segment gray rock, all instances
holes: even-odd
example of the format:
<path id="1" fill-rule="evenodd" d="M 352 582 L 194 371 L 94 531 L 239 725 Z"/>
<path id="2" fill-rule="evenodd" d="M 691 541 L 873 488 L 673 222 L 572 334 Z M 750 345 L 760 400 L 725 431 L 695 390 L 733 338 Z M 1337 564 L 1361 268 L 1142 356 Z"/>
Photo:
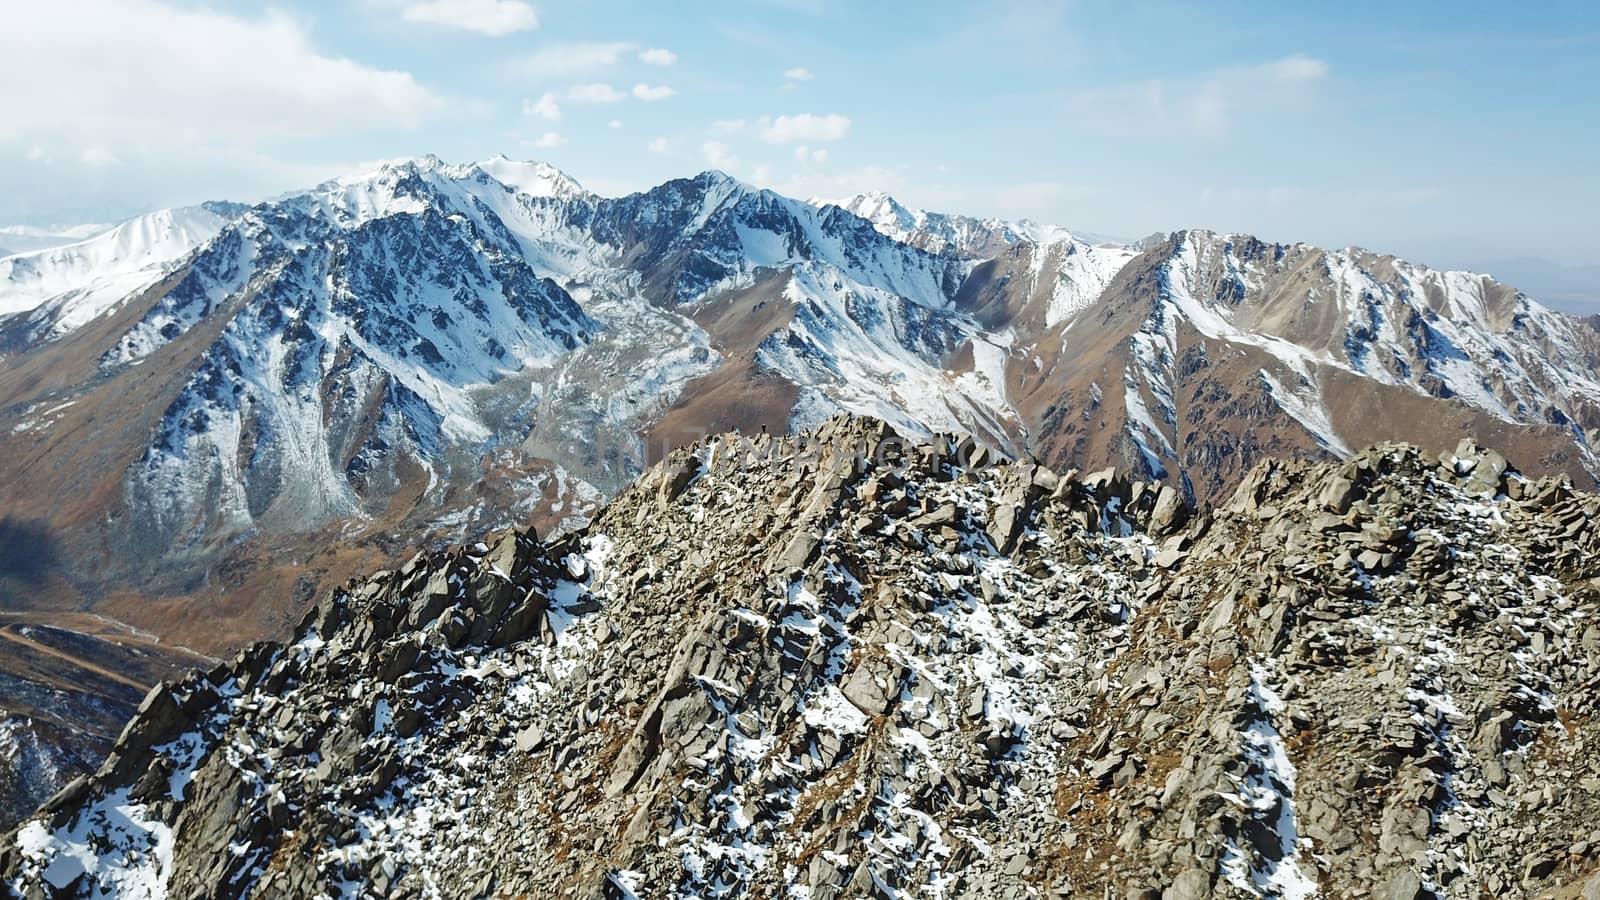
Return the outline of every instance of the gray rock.
<path id="1" fill-rule="evenodd" d="M 685 455 L 671 462 L 663 472 L 659 492 L 660 503 L 670 503 L 678 498 L 692 481 L 700 474 L 702 464 L 697 456 Z"/>
<path id="2" fill-rule="evenodd" d="M 1383 897 L 1387 900 L 1422 900 L 1429 895 L 1424 890 L 1420 879 L 1416 872 L 1410 869 L 1402 869 L 1392 876 L 1385 887 Z"/>
<path id="3" fill-rule="evenodd" d="M 1348 479 L 1335 475 L 1327 480 L 1319 496 L 1319 502 L 1321 507 L 1341 516 L 1349 509 L 1351 504 L 1359 495 L 1359 491 L 1355 484 Z"/>
<path id="4" fill-rule="evenodd" d="M 1188 519 L 1189 511 L 1180 493 L 1169 486 L 1163 484 L 1159 489 L 1156 502 L 1150 516 L 1150 532 L 1155 535 L 1165 535 L 1183 526 Z"/>
<path id="5" fill-rule="evenodd" d="M 545 744 L 545 735 L 542 729 L 536 725 L 530 725 L 517 733 L 514 739 L 516 750 L 523 752 L 532 752 L 541 749 Z"/>
<path id="6" fill-rule="evenodd" d="M 1161 892 L 1161 900 L 1204 900 L 1212 895 L 1212 879 L 1210 873 L 1197 868 L 1189 868 L 1180 873 L 1167 888 Z"/>

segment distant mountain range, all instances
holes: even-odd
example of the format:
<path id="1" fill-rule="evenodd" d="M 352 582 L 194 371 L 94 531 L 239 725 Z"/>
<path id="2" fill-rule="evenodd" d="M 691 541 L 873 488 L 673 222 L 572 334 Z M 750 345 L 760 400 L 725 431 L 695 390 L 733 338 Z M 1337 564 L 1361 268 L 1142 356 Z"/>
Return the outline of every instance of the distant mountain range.
<path id="1" fill-rule="evenodd" d="M 962 431 L 1009 455 L 1087 471 L 1114 465 L 1204 503 L 1225 495 L 1254 463 L 1270 457 L 1333 459 L 1385 439 L 1449 449 L 1465 434 L 1508 451 L 1531 474 L 1561 473 L 1588 487 L 1600 471 L 1600 332 L 1489 276 L 1425 268 L 1385 255 L 1191 230 L 1125 245 L 1051 226 L 933 214 L 872 193 L 840 205 L 799 202 L 710 171 L 621 198 L 600 198 L 551 166 L 499 158 L 461 166 L 426 157 L 384 165 L 252 207 L 222 202 L 149 214 L 76 241 L 0 258 L 0 514 L 40 557 L 62 560 L 41 583 L 0 574 L 0 602 L 47 620 L 54 611 L 91 609 L 211 654 L 286 628 L 324 586 L 391 562 L 403 550 L 530 522 L 547 531 L 575 525 L 670 448 L 725 430 L 793 432 L 846 412 L 879 418 L 912 437 Z"/>
<path id="2" fill-rule="evenodd" d="M 802 429 L 843 411 L 877 416 L 912 434 L 965 430 L 1004 450 L 1067 466 L 1123 465 L 1175 483 L 1197 498 L 1216 497 L 1261 455 L 1334 456 L 1383 438 L 1443 443 L 1466 431 L 1512 447 L 1533 446 L 1544 466 L 1586 479 L 1600 468 L 1590 446 L 1600 419 L 1596 332 L 1489 277 L 1432 270 L 1380 255 L 1189 230 L 1131 247 L 1085 239 L 1059 227 L 921 212 L 878 193 L 820 206 L 779 196 L 712 171 L 621 199 L 600 198 L 551 166 L 503 159 L 456 166 L 428 157 L 386 165 L 253 207 L 219 203 L 148 214 L 78 242 L 0 259 L 0 448 L 9 460 L 0 490 L 13 514 L 42 519 L 66 545 L 104 560 L 81 583 L 91 597 L 108 581 L 179 595 L 199 588 L 240 543 L 336 527 L 346 534 L 487 528 L 530 515 L 553 526 L 625 483 L 665 448 L 724 427 Z"/>

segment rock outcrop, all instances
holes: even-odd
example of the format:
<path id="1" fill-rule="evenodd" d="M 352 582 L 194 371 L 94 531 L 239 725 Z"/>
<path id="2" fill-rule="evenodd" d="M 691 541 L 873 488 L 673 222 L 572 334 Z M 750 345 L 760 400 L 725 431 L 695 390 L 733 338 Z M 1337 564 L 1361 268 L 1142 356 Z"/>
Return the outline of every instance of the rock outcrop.
<path id="1" fill-rule="evenodd" d="M 0 883 L 19 896 L 1041 897 L 1380 896 L 1584 895 L 1600 862 L 1600 731 L 1593 723 L 1600 684 L 1600 499 L 1555 478 L 1527 480 L 1497 454 L 1466 444 L 1440 458 L 1406 445 L 1382 445 L 1341 463 L 1264 463 L 1216 510 L 1188 510 L 1171 489 L 1104 471 L 1085 476 L 1005 461 L 954 437 L 912 445 L 876 421 L 841 418 L 799 438 L 720 436 L 675 453 L 605 507 L 586 530 L 544 542 L 527 532 L 417 558 L 327 595 L 287 644 L 257 644 L 216 669 L 152 691 L 97 775 L 74 783 L 0 842 Z"/>

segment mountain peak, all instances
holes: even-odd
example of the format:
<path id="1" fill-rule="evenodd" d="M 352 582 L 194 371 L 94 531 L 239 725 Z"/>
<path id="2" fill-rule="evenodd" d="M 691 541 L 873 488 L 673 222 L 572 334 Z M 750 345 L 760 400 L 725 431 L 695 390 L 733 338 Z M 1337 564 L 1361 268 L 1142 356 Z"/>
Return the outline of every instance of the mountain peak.
<path id="1" fill-rule="evenodd" d="M 751 186 L 722 170 L 718 169 L 706 169 L 697 174 L 692 180 L 706 186 L 727 186 L 750 191 Z"/>
<path id="2" fill-rule="evenodd" d="M 981 258 L 994 255 L 1009 246 L 1022 243 L 1050 244 L 1072 239 L 1074 235 L 1059 226 L 1043 225 L 1028 219 L 1009 221 L 994 217 L 984 218 L 928 211 L 906 205 L 887 192 L 875 190 L 859 193 L 839 204 L 844 209 L 868 221 L 880 232 L 896 240 L 936 253 L 948 253 L 967 258 Z"/>
<path id="3" fill-rule="evenodd" d="M 563 199 L 570 199 L 593 196 L 578 181 L 547 162 L 514 160 L 503 154 L 497 154 L 487 160 L 477 163 L 473 167 L 519 192 L 533 197 Z"/>
<path id="4" fill-rule="evenodd" d="M 852 197 L 837 204 L 843 208 L 876 224 L 893 225 L 901 228 L 912 229 L 919 227 L 926 221 L 928 214 L 921 210 L 911 210 L 885 191 L 874 190 L 856 194 Z"/>

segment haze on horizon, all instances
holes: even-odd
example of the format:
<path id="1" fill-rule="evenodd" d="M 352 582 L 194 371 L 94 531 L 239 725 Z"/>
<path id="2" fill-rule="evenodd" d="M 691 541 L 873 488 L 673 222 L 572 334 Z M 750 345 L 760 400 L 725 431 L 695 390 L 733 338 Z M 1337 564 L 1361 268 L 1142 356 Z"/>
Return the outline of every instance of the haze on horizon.
<path id="1" fill-rule="evenodd" d="M 17 87 L 0 128 L 0 225 L 108 222 L 151 209 L 212 199 L 254 201 L 397 156 L 432 153 L 457 162 L 503 154 L 549 161 L 601 194 L 622 194 L 710 167 L 791 196 L 837 199 L 879 189 L 915 206 L 964 214 L 1030 218 L 1128 238 L 1190 226 L 1251 233 L 1270 240 L 1363 246 L 1437 265 L 1489 269 L 1553 304 L 1585 312 L 1600 308 L 1600 249 L 1593 237 L 1600 183 L 1593 152 L 1600 135 L 1600 14 L 1584 3 L 1549 3 L 1537 15 L 1499 5 L 1353 3 L 1333 10 L 1226 2 L 1145 4 L 1132 11 L 1110 3 L 929 3 L 918 15 L 827 0 L 706 3 L 687 10 L 630 2 L 570 4 L 496 0 L 353 0 L 327 6 L 290 0 L 260 12 L 234 4 L 161 0 L 74 0 L 46 5 L 3 0 L 0 80 Z"/>

